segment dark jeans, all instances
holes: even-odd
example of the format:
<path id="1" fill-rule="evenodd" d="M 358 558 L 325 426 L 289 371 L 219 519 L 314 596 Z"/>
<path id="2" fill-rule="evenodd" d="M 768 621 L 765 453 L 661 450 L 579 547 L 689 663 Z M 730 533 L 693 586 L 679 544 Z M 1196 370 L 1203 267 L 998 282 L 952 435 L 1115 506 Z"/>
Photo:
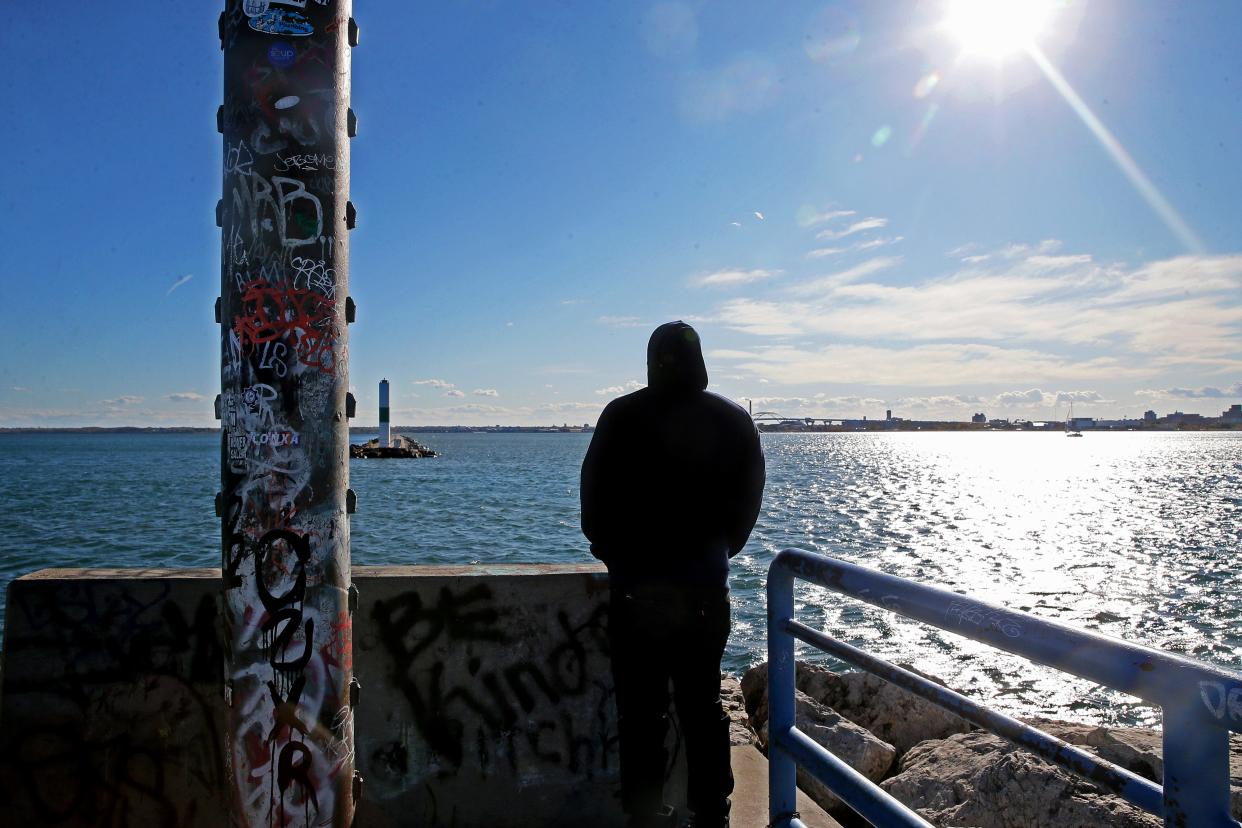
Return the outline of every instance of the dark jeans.
<path id="1" fill-rule="evenodd" d="M 688 771 L 688 805 L 704 823 L 727 815 L 733 783 L 730 761 L 729 725 L 720 700 L 720 663 L 731 623 L 727 588 L 686 588 L 669 585 L 644 585 L 612 591 L 609 621 L 609 638 L 619 720 L 622 802 L 625 813 L 641 817 L 655 813 L 663 804 L 663 783 L 668 757 L 664 746 L 667 733 L 670 679 L 686 755 Z"/>

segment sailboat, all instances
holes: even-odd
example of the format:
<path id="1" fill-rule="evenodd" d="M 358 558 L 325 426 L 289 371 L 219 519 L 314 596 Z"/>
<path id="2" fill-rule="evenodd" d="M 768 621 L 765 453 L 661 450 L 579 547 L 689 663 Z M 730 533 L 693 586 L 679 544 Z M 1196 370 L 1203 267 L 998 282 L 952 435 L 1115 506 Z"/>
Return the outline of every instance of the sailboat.
<path id="1" fill-rule="evenodd" d="M 1081 432 L 1073 427 L 1073 402 L 1070 400 L 1065 425 L 1065 432 L 1067 437 L 1081 437 L 1083 436 Z"/>

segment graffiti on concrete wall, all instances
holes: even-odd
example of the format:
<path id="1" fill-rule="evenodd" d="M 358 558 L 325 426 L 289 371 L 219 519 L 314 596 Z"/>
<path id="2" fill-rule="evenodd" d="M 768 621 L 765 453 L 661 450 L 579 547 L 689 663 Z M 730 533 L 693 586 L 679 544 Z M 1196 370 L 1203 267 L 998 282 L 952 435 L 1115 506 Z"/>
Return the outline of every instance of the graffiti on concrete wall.
<path id="1" fill-rule="evenodd" d="M 225 789 L 222 735 L 218 716 L 222 660 L 216 632 L 216 604 L 212 594 L 202 594 L 190 615 L 170 596 L 168 585 L 131 587 L 113 582 L 78 582 L 53 585 L 23 585 L 11 591 L 0 770 L 6 795 L 6 818 L 25 825 L 84 824 L 94 825 L 211 826 L 223 815 Z"/>
<path id="2" fill-rule="evenodd" d="M 527 638 L 519 630 L 525 608 L 498 603 L 489 585 L 482 583 L 457 591 L 445 586 L 434 593 L 410 592 L 374 605 L 371 615 L 377 637 L 391 664 L 390 680 L 408 704 L 420 757 L 411 758 L 408 745 L 394 740 L 377 746 L 371 760 L 395 775 L 450 776 L 467 767 L 482 775 L 538 776 L 550 769 L 563 769 L 587 779 L 617 768 L 617 744 L 606 631 L 607 605 L 599 604 L 575 612 L 557 610 L 551 631 L 542 627 Z"/>

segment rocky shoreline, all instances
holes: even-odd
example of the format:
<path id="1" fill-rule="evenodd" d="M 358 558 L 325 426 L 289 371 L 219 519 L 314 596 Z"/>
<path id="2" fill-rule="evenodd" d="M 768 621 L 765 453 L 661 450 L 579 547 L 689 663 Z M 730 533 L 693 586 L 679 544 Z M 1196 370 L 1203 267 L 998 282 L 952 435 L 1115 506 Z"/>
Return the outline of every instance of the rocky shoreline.
<path id="1" fill-rule="evenodd" d="M 986 828 L 1161 828 L 1162 820 L 1043 759 L 873 675 L 862 672 L 837 673 L 820 666 L 797 661 L 795 715 L 799 729 L 935 825 Z M 1026 719 L 1027 723 L 1159 784 L 1163 774 L 1161 731 L 1147 728 L 1107 728 L 1049 719 Z M 753 667 L 740 679 L 723 677 L 721 695 L 731 722 L 732 744 L 751 744 L 766 753 L 768 707 L 766 663 Z M 845 826 L 866 825 L 810 775 L 799 769 L 798 787 Z M 1232 810 L 1235 818 L 1242 818 L 1242 737 L 1234 733 L 1231 743 Z M 934 676 L 919 674 L 944 685 Z"/>

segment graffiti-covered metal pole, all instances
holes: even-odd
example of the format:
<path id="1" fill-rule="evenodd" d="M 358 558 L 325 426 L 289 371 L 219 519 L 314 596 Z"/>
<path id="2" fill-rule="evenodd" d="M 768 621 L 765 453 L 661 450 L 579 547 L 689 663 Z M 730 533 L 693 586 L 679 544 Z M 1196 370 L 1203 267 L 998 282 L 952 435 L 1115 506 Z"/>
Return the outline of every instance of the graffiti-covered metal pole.
<path id="1" fill-rule="evenodd" d="M 222 491 L 217 505 L 223 522 L 222 616 L 226 658 L 227 748 L 232 823 L 239 826 L 349 826 L 360 782 L 354 772 L 351 590 L 348 470 L 348 309 L 348 231 L 354 224 L 349 200 L 350 48 L 357 41 L 350 0 L 228 0 L 219 25 L 224 58 L 224 101 L 217 118 L 223 137 L 223 198 L 216 212 L 222 231 L 222 293 L 217 313 L 221 328 Z"/>

